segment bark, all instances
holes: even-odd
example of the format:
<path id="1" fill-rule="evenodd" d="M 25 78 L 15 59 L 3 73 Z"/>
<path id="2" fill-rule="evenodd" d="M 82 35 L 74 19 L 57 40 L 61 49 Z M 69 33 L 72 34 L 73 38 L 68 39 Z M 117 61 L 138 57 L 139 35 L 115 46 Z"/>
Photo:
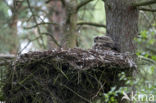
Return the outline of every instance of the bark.
<path id="1" fill-rule="evenodd" d="M 134 53 L 136 48 L 135 46 L 134 39 L 137 35 L 138 31 L 138 11 L 137 9 L 132 7 L 131 4 L 135 1 L 133 0 L 107 0 L 105 4 L 106 13 L 107 35 L 111 37 L 115 42 L 115 44 L 117 48 L 120 52 L 127 52 Z"/>
<path id="2" fill-rule="evenodd" d="M 131 54 L 135 53 L 136 48 L 135 44 L 134 39 L 137 35 L 138 33 L 138 12 L 137 8 L 131 6 L 134 1 L 136 0 L 106 0 L 105 4 L 106 14 L 106 31 L 107 35 L 111 37 L 114 40 L 116 49 L 122 53 L 126 52 L 133 53 Z M 133 71 L 125 72 L 129 77 L 135 77 L 136 74 L 134 74 L 135 69 L 131 70 Z M 127 103 L 127 101 L 121 101 L 122 95 L 118 97 L 118 102 L 123 103 Z M 123 83 L 120 85 L 119 83 L 118 87 L 121 87 L 125 85 L 125 83 Z M 133 85 L 132 87 L 133 91 L 135 91 L 135 87 Z M 137 56 L 132 56 L 135 61 L 136 57 Z"/>

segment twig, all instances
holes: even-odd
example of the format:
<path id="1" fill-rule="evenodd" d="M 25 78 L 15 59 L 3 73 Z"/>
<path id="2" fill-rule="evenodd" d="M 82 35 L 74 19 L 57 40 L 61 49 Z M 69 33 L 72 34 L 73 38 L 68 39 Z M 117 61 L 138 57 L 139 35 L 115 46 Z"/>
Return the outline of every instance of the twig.
<path id="1" fill-rule="evenodd" d="M 45 3 L 47 4 L 51 2 L 52 1 L 59 1 L 57 0 L 47 0 Z M 66 4 L 65 0 L 59 0 L 62 2 L 63 6 L 67 5 Z"/>
<path id="2" fill-rule="evenodd" d="M 77 5 L 76 9 L 77 13 L 79 9 L 90 2 L 94 0 L 86 0 L 82 2 Z"/>
<path id="3" fill-rule="evenodd" d="M 17 58 L 16 57 L 15 55 L 11 54 L 0 54 L 0 66 L 5 66 L 11 63 L 13 59 Z"/>
<path id="4" fill-rule="evenodd" d="M 41 35 L 33 39 L 28 41 L 28 43 L 24 46 L 25 47 L 21 49 L 18 53 L 19 54 L 21 54 L 25 48 L 26 49 L 29 45 L 30 43 L 42 37 L 44 35 Z"/>
<path id="5" fill-rule="evenodd" d="M 106 25 L 102 24 L 95 23 L 91 22 L 78 22 L 77 25 L 88 25 L 98 27 L 102 27 L 106 28 Z"/>
<path id="6" fill-rule="evenodd" d="M 103 89 L 104 85 L 104 83 L 97 92 L 92 98 L 93 101 L 99 94 L 102 89 Z"/>
<path id="7" fill-rule="evenodd" d="M 138 56 L 139 59 L 147 61 L 153 64 L 156 64 L 156 62 L 153 60 L 149 58 L 147 58 L 143 56 Z"/>
<path id="8" fill-rule="evenodd" d="M 47 4 L 49 3 L 53 0 L 48 0 L 44 2 Z"/>
<path id="9" fill-rule="evenodd" d="M 7 60 L 7 61 L 0 62 L 0 67 L 9 65 L 12 61 L 11 60 Z"/>
<path id="10" fill-rule="evenodd" d="M 29 0 L 27 0 L 28 7 L 30 10 L 32 14 L 33 19 L 36 24 L 37 25 L 38 24 L 35 16 L 31 7 Z M 38 32 L 40 33 L 40 28 L 37 26 Z"/>
<path id="11" fill-rule="evenodd" d="M 75 94 L 79 97 L 84 100 L 88 103 L 93 103 L 86 98 L 82 96 L 70 88 L 65 85 L 62 84 L 60 85 L 64 87 Z"/>
<path id="12" fill-rule="evenodd" d="M 139 10 L 150 12 L 156 12 L 156 9 L 152 9 L 144 8 L 139 8 Z"/>
<path id="13" fill-rule="evenodd" d="M 101 34 L 105 34 L 105 31 L 99 30 L 99 29 L 92 26 L 93 27 L 89 26 L 86 26 L 81 28 L 83 30 L 92 30 L 96 32 Z"/>
<path id="14" fill-rule="evenodd" d="M 29 0 L 27 0 L 28 8 L 29 8 L 31 13 L 32 13 L 32 16 L 34 21 L 37 26 L 37 30 L 40 35 L 41 33 L 40 27 L 36 24 L 38 24 L 37 21 L 37 20 L 34 14 L 31 6 Z M 41 36 L 41 39 L 44 45 L 44 43 L 43 38 Z M 46 48 L 45 45 L 44 46 L 43 44 L 44 48 Z"/>
<path id="15" fill-rule="evenodd" d="M 148 23 L 149 24 L 148 27 L 152 27 L 152 24 L 148 16 L 147 15 L 144 11 L 139 12 L 142 14 L 143 14 L 143 15 L 145 19 Z"/>
<path id="16" fill-rule="evenodd" d="M 152 0 L 150 1 L 146 1 L 138 3 L 133 3 L 132 5 L 133 7 L 144 6 L 151 5 L 156 3 L 156 0 Z"/>
<path id="17" fill-rule="evenodd" d="M 61 0 L 63 6 L 67 5 L 66 4 L 65 0 Z"/>
<path id="18" fill-rule="evenodd" d="M 50 36 L 53 42 L 59 47 L 61 47 L 61 46 L 57 41 L 55 38 L 51 33 L 46 32 L 44 33 L 40 33 L 43 34 Z"/>
<path id="19" fill-rule="evenodd" d="M 12 54 L 0 54 L 0 59 L 14 59 L 16 56 Z"/>
<path id="20" fill-rule="evenodd" d="M 58 25 L 55 23 L 46 22 L 42 22 L 40 23 L 39 23 L 30 27 L 24 27 L 24 29 L 31 29 L 37 27 L 41 25 L 51 24 L 54 25 Z"/>

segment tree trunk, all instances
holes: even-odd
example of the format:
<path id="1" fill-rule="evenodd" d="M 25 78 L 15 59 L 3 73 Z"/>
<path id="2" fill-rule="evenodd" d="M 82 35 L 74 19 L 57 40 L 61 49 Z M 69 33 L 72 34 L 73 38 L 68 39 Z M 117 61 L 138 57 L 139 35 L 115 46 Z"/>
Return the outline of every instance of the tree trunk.
<path id="1" fill-rule="evenodd" d="M 106 14 L 106 25 L 107 23 L 106 31 L 107 35 L 111 37 L 114 41 L 115 42 L 115 46 L 119 52 L 120 51 L 122 53 L 126 52 L 133 53 L 131 54 L 135 53 L 136 48 L 135 44 L 134 39 L 137 35 L 138 33 L 138 10 L 130 5 L 133 3 L 134 3 L 135 0 L 106 0 L 105 4 Z M 136 70 L 133 70 L 125 72 L 127 76 L 133 77 L 135 75 L 134 72 Z M 119 96 L 118 98 L 118 102 L 127 103 L 127 101 L 121 101 L 122 96 Z M 125 83 L 120 83 L 122 84 L 118 84 L 117 83 L 118 87 L 124 86 Z M 135 61 L 136 56 L 132 56 Z M 134 89 L 134 85 L 132 88 Z"/>
<path id="2" fill-rule="evenodd" d="M 63 38 L 64 33 L 63 26 L 64 28 L 65 13 L 65 9 L 61 2 L 62 1 L 57 0 L 59 1 L 54 0 L 56 1 L 51 1 L 48 5 L 49 12 L 48 17 L 50 22 L 58 24 L 56 25 L 49 25 L 48 28 L 48 32 L 52 34 L 55 38 L 59 44 L 60 44 Z M 60 48 L 52 41 L 51 37 L 48 37 L 48 49 L 56 48 Z"/>
<path id="3" fill-rule="evenodd" d="M 49 4 L 49 20 L 52 22 L 57 24 L 58 25 L 53 25 L 48 27 L 48 31 L 53 34 L 53 35 L 57 41 L 58 41 L 62 48 L 66 49 L 68 48 L 72 48 L 76 47 L 77 34 L 76 31 L 77 15 L 76 8 L 75 4 L 76 6 L 76 1 L 68 0 L 66 0 L 64 5 L 61 1 L 51 1 Z M 57 45 L 53 43 L 49 37 L 48 44 L 49 49 L 54 48 L 59 48 L 56 46 Z"/>
<path id="4" fill-rule="evenodd" d="M 65 32 L 64 39 L 62 43 L 64 49 L 71 48 L 72 48 L 76 47 L 77 37 L 77 31 L 76 33 L 77 23 L 76 25 L 77 21 L 77 17 L 76 6 L 77 2 L 74 0 L 66 0 L 66 18 L 64 30 Z"/>
<path id="5" fill-rule="evenodd" d="M 10 21 L 9 26 L 11 32 L 10 33 L 13 38 L 13 41 L 15 41 L 11 44 L 12 46 L 9 52 L 12 54 L 17 54 L 19 42 L 18 40 L 17 29 L 18 15 L 17 13 L 20 8 L 22 4 L 17 5 L 15 0 L 14 2 L 13 0 L 13 6 L 14 7 L 10 8 L 12 12 L 12 16 Z"/>
<path id="6" fill-rule="evenodd" d="M 106 0 L 105 6 L 106 12 L 106 21 L 107 27 L 106 29 L 107 35 L 111 37 L 115 42 L 115 44 L 117 48 L 120 52 L 127 52 L 134 53 L 135 51 L 135 46 L 134 39 L 137 35 L 138 31 L 138 11 L 137 9 L 132 7 L 131 4 L 135 1 L 133 0 Z"/>

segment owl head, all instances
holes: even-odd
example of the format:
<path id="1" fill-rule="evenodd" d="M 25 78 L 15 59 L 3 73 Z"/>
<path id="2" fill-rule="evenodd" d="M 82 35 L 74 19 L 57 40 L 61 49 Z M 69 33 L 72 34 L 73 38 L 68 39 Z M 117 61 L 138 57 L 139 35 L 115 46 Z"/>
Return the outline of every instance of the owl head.
<path id="1" fill-rule="evenodd" d="M 112 39 L 108 36 L 98 36 L 94 38 L 94 42 L 93 49 L 98 50 L 113 50 L 114 46 L 114 43 Z"/>

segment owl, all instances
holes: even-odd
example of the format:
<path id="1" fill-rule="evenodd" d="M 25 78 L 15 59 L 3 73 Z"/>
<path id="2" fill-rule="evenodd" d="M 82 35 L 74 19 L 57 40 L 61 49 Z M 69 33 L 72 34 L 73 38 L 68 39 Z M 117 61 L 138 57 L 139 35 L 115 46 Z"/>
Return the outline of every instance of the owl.
<path id="1" fill-rule="evenodd" d="M 113 50 L 114 48 L 114 43 L 112 39 L 108 36 L 98 36 L 94 38 L 94 44 L 92 48 L 92 49 L 97 50 L 103 50 L 101 51 L 106 50 Z"/>

